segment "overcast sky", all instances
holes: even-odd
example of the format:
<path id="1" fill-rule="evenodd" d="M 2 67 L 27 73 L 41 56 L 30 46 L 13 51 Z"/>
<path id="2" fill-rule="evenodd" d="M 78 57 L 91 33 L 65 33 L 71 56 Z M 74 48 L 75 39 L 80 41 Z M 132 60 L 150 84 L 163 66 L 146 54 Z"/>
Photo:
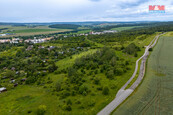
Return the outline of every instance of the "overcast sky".
<path id="1" fill-rule="evenodd" d="M 173 20 L 173 0 L 0 0 L 0 22 L 58 22 L 89 21 L 169 21 Z M 150 5 L 165 5 L 166 9 L 166 13 L 156 14 L 152 14 L 148 12 L 148 6 Z"/>

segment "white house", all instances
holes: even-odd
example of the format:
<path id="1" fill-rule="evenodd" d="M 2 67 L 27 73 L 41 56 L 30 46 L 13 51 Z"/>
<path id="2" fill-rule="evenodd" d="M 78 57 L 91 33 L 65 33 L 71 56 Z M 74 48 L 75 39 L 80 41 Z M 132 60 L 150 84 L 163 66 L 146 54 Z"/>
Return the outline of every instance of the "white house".
<path id="1" fill-rule="evenodd" d="M 4 87 L 0 88 L 0 93 L 5 91 L 8 90 Z"/>

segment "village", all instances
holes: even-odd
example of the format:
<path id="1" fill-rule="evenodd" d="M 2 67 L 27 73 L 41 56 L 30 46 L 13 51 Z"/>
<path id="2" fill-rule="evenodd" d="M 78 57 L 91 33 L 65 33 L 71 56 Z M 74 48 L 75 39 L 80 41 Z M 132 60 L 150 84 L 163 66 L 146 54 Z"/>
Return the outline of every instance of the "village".
<path id="1" fill-rule="evenodd" d="M 11 43 L 16 44 L 25 42 L 23 43 L 31 43 L 35 44 L 38 43 L 42 43 L 47 42 L 53 39 L 53 37 L 41 38 L 34 37 L 34 39 L 27 39 L 25 40 L 18 37 L 17 38 L 7 39 L 0 39 L 0 43 Z M 94 35 L 98 35 L 110 33 L 115 33 L 118 31 L 112 30 L 106 30 L 102 32 L 92 32 L 94 31 L 87 33 L 76 34 L 78 35 L 75 34 L 71 36 L 83 36 Z M 62 37 L 66 38 L 72 35 L 65 35 Z M 5 34 L 3 35 L 1 34 L 0 36 L 5 36 L 9 34 Z"/>

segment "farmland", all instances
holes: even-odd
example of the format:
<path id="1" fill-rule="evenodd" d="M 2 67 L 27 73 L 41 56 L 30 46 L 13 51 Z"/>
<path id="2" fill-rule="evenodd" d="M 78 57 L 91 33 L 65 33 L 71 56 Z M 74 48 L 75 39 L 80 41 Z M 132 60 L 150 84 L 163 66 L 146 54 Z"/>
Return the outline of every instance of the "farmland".
<path id="1" fill-rule="evenodd" d="M 131 26 L 129 27 L 121 27 L 113 28 L 110 30 L 122 31 L 131 29 L 136 28 L 143 27 L 141 26 Z"/>
<path id="2" fill-rule="evenodd" d="M 12 36 L 27 36 L 32 35 L 47 34 L 62 32 L 69 31 L 73 30 L 71 29 L 58 29 L 50 28 L 47 26 L 33 26 L 35 27 L 31 26 L 32 27 L 28 26 L 12 26 L 8 25 L 10 26 L 6 25 L 8 26 L 0 26 L 0 29 L 5 28 L 7 29 L 3 30 L 2 29 L 2 33 L 13 33 L 16 35 L 9 35 Z M 8 35 L 7 37 L 9 37 Z"/>
<path id="3" fill-rule="evenodd" d="M 113 115 L 119 114 L 124 115 L 129 114 L 127 115 L 142 114 L 173 114 L 172 104 L 173 100 L 172 96 L 173 94 L 172 90 L 173 88 L 172 84 L 173 80 L 173 76 L 172 78 L 173 72 L 172 68 L 173 64 L 173 57 L 172 59 L 173 53 L 172 55 L 173 45 L 172 47 L 173 39 L 172 32 L 169 32 L 159 39 L 158 43 L 155 47 L 148 60 L 146 75 L 143 81 L 137 90 L 118 108 L 113 112 Z"/>

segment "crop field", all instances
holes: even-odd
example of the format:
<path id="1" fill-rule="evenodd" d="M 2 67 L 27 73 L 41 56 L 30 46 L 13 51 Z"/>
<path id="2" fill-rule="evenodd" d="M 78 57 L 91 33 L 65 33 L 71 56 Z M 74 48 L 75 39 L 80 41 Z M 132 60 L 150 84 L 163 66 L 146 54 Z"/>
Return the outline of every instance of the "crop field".
<path id="1" fill-rule="evenodd" d="M 23 36 L 34 35 L 43 34 L 47 34 L 60 32 L 71 31 L 71 29 L 56 29 L 50 28 L 47 26 L 38 26 L 34 27 L 20 26 L 0 26 L 0 29 L 4 28 L 8 28 L 4 30 L 3 29 L 1 33 L 13 33 L 16 35 L 9 35 L 12 36 L 19 36 L 17 35 Z M 7 37 L 9 37 L 8 35 Z"/>
<path id="2" fill-rule="evenodd" d="M 173 107 L 172 109 L 173 103 L 173 97 L 172 99 L 173 93 L 173 65 L 173 52 L 172 54 L 173 46 L 173 36 L 171 37 L 172 33 L 169 33 L 164 36 L 159 38 L 158 44 L 155 47 L 148 60 L 146 74 L 142 83 L 137 89 L 122 105 L 113 112 L 113 115 L 141 115 L 149 115 L 153 114 L 160 115 L 158 114 L 165 115 L 169 115 L 173 114 Z"/>
<path id="3" fill-rule="evenodd" d="M 136 28 L 143 27 L 141 26 L 132 26 L 130 27 L 121 27 L 113 28 L 110 30 L 122 31 L 131 29 Z"/>

